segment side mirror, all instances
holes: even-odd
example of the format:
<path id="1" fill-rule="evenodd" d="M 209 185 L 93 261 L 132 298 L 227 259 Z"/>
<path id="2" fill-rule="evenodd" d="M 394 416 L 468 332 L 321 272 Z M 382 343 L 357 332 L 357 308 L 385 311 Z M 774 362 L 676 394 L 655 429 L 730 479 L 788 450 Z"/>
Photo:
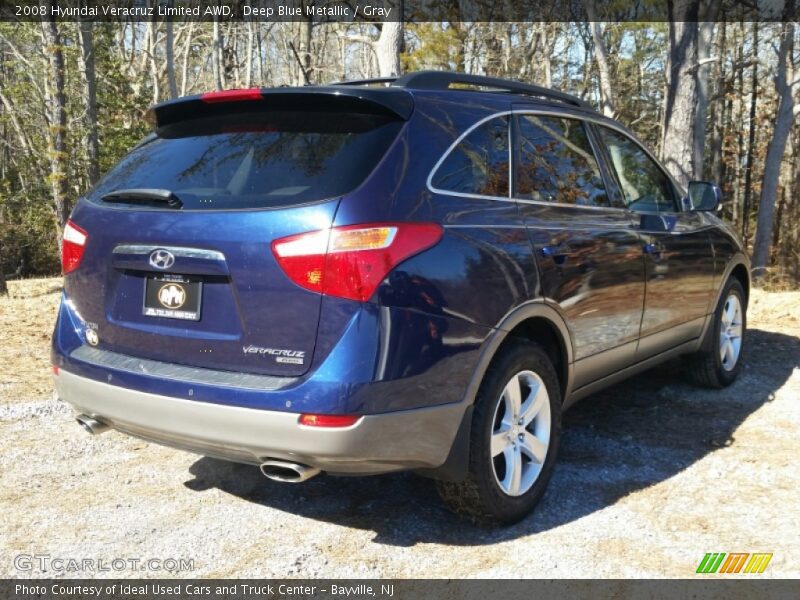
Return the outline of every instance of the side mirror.
<path id="1" fill-rule="evenodd" d="M 691 181 L 688 185 L 688 196 L 689 204 L 688 209 L 694 211 L 714 211 L 720 206 L 722 199 L 721 189 L 715 184 L 709 182 L 699 181 Z"/>

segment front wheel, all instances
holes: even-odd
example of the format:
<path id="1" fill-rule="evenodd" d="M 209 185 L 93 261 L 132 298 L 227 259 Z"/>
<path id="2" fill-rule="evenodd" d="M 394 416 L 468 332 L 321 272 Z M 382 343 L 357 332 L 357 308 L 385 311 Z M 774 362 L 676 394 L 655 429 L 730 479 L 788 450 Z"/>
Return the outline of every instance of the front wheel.
<path id="1" fill-rule="evenodd" d="M 701 351 L 683 358 L 686 369 L 693 382 L 703 387 L 714 388 L 726 387 L 734 382 L 741 368 L 744 349 L 746 326 L 745 295 L 741 284 L 736 278 L 730 278 L 726 284 L 713 316 L 712 331 L 712 344 L 708 350 Z"/>
<path id="2" fill-rule="evenodd" d="M 503 351 L 488 370 L 481 385 L 474 409 L 471 435 L 469 473 L 466 479 L 460 482 L 437 482 L 439 493 L 447 505 L 456 512 L 480 522 L 511 524 L 521 519 L 531 511 L 544 493 L 556 460 L 561 424 L 561 396 L 556 374 L 548 355 L 537 345 L 516 341 Z"/>

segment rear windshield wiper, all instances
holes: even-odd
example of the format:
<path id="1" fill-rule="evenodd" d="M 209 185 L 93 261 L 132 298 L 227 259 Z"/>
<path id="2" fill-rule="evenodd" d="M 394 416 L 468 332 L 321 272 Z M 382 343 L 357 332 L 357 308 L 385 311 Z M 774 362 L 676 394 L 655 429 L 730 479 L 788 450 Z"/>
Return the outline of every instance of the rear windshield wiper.
<path id="1" fill-rule="evenodd" d="M 137 188 L 135 189 L 125 189 L 109 192 L 102 196 L 102 200 L 106 202 L 117 203 L 141 204 L 156 205 L 165 205 L 166 208 L 179 209 L 183 206 L 182 202 L 171 190 L 150 188 Z"/>

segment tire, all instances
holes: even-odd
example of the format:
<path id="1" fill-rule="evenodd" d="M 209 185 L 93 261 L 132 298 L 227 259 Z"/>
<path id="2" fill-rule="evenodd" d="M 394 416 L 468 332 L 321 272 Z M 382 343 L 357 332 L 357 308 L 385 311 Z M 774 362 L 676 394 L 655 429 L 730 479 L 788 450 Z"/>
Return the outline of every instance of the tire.
<path id="1" fill-rule="evenodd" d="M 735 381 L 742 366 L 745 347 L 746 321 L 746 305 L 744 291 L 740 282 L 734 277 L 727 281 L 713 316 L 714 321 L 710 333 L 712 337 L 709 350 L 702 350 L 691 355 L 683 357 L 683 364 L 690 379 L 698 386 L 715 389 L 719 389 L 730 385 Z"/>
<path id="2" fill-rule="evenodd" d="M 537 345 L 525 342 L 514 342 L 502 351 L 487 370 L 476 399 L 471 429 L 469 467 L 467 478 L 459 482 L 436 481 L 439 494 L 451 510 L 476 522 L 488 524 L 511 524 L 520 520 L 530 513 L 542 496 L 550 479 L 556 461 L 561 429 L 561 394 L 556 372 L 546 353 Z M 518 405 L 517 419 L 513 419 L 510 408 Z M 514 386 L 519 390 L 519 405 L 515 401 Z M 510 459 L 515 467 L 509 472 L 506 466 Z M 527 425 L 521 419 L 532 419 Z"/>

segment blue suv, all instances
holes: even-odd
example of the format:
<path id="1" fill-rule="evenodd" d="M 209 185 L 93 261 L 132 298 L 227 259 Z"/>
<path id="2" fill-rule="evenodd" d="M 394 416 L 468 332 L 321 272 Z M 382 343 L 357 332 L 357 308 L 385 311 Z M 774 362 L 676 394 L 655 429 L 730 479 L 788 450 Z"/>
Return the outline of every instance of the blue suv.
<path id="1" fill-rule="evenodd" d="M 147 112 L 154 130 L 77 203 L 63 235 L 64 292 L 51 351 L 58 396 L 79 411 L 78 422 L 92 434 L 111 428 L 142 438 L 202 454 L 257 465 L 270 479 L 298 483 L 320 473 L 364 475 L 410 469 L 434 478 L 446 503 L 475 520 L 509 524 L 525 516 L 542 496 L 555 464 L 563 409 L 593 392 L 668 359 L 682 356 L 688 374 L 707 387 L 730 385 L 741 368 L 750 267 L 740 240 L 716 215 L 720 191 L 713 183 L 693 182 L 684 191 L 631 133 L 573 96 L 532 85 L 457 73 L 419 72 L 396 78 L 291 88 L 219 91 L 162 103 Z"/>

